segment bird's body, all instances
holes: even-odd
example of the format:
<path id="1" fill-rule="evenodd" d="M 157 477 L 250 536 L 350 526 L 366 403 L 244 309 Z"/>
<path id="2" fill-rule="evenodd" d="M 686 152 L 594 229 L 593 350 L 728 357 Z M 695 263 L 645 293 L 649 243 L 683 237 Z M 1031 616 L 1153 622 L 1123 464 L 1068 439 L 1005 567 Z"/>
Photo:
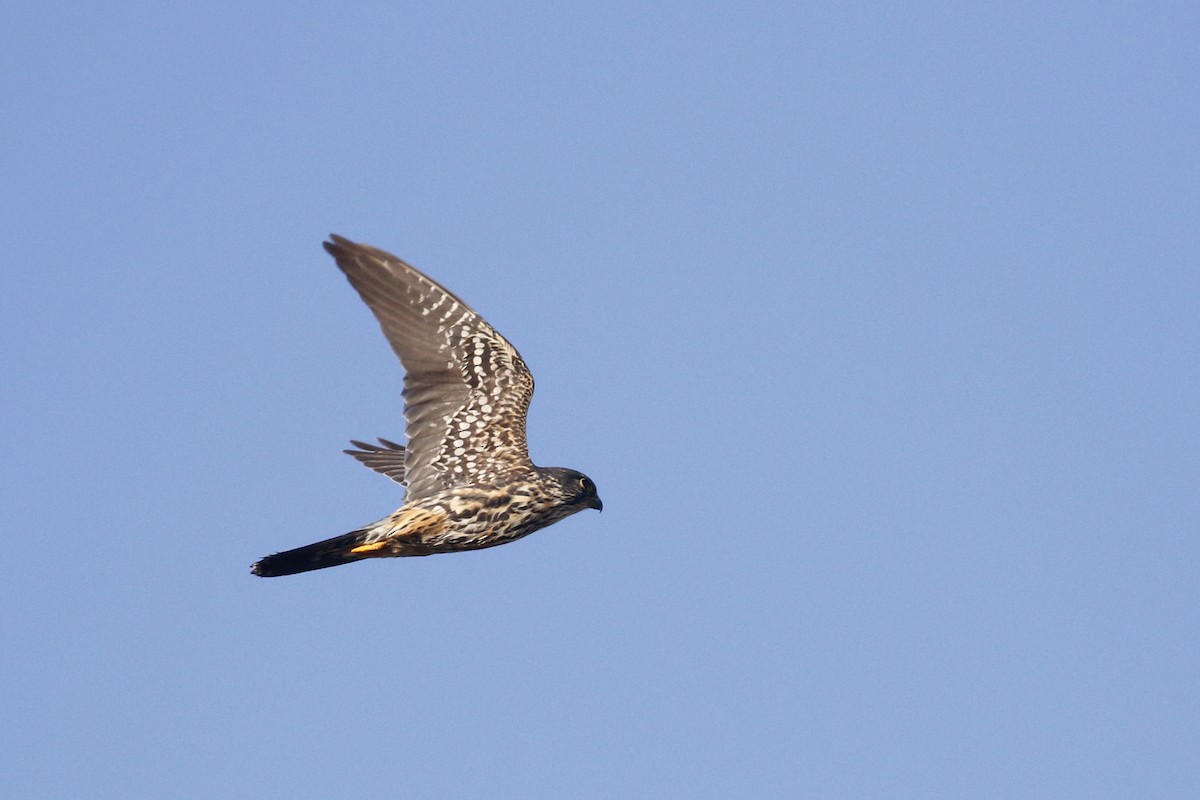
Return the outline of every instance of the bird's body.
<path id="1" fill-rule="evenodd" d="M 406 447 L 381 439 L 381 446 L 353 442 L 359 449 L 346 451 L 362 463 L 406 486 L 405 504 L 393 514 L 351 533 L 263 558 L 251 570 L 263 577 L 300 573 L 368 558 L 414 556 L 487 548 L 513 541 L 581 510 L 602 507 L 591 479 L 571 469 L 538 467 L 529 460 L 525 435 L 525 422 L 534 382 L 518 352 L 465 303 L 412 267 L 385 252 L 334 236 L 324 245 L 373 312 L 406 371 L 404 397 L 409 442 Z"/>

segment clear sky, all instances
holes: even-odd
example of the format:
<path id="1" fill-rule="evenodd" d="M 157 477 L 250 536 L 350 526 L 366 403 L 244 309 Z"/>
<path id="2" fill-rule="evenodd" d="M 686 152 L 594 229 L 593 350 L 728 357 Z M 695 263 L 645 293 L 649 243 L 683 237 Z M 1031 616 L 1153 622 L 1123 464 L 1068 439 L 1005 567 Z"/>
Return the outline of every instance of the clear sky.
<path id="1" fill-rule="evenodd" d="M 1132 798 L 1200 797 L 1200 57 L 1200 14 L 1193 3 L 488 3 L 41 3 L 9 7 L 0 37 L 0 198 L 5 266 L 0 272 L 0 529 L 0 794 L 7 798 Z M 529 426 L 534 461 L 587 471 L 606 504 L 511 545 L 475 553 L 370 562 L 268 581 L 248 573 L 257 557 L 355 529 L 400 505 L 400 489 L 339 452 L 351 438 L 403 437 L 400 370 L 369 313 L 319 244 L 330 231 L 393 251 L 461 294 L 519 348 L 539 381 Z"/>

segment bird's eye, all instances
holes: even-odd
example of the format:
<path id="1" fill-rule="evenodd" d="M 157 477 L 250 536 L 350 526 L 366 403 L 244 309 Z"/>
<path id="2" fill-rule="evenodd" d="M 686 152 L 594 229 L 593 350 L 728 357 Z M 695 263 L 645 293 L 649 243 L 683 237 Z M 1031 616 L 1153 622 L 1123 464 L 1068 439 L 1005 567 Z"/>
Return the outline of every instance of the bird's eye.
<path id="1" fill-rule="evenodd" d="M 584 476 L 579 478 L 579 484 L 580 488 L 584 491 L 588 491 L 592 484 L 591 480 Z"/>

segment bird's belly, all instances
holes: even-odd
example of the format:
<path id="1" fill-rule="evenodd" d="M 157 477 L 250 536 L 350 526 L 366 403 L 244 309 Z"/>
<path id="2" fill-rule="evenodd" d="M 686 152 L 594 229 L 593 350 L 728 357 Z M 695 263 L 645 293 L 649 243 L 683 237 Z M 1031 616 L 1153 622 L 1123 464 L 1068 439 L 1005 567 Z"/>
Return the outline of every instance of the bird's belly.
<path id="1" fill-rule="evenodd" d="M 432 535 L 426 542 L 438 551 L 451 551 L 481 549 L 511 542 L 528 535 L 562 518 L 563 514 L 555 513 L 558 509 L 547 509 L 531 498 L 514 497 L 507 504 L 492 504 L 476 502 L 453 503 L 450 509 L 452 522 L 447 528 Z"/>

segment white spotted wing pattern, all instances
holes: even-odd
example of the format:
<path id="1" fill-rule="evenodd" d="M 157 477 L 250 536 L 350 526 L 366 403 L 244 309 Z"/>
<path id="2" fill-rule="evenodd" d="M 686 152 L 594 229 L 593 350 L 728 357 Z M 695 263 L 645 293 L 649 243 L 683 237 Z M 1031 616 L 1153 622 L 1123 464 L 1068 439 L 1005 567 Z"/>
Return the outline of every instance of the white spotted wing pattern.
<path id="1" fill-rule="evenodd" d="M 535 382 L 517 350 L 461 299 L 416 269 L 387 252 L 334 235 L 324 245 L 373 313 L 405 370 L 404 396 L 407 439 L 402 474 L 409 502 L 458 486 L 503 482 L 513 476 L 533 470 L 526 442 L 526 418 Z"/>

